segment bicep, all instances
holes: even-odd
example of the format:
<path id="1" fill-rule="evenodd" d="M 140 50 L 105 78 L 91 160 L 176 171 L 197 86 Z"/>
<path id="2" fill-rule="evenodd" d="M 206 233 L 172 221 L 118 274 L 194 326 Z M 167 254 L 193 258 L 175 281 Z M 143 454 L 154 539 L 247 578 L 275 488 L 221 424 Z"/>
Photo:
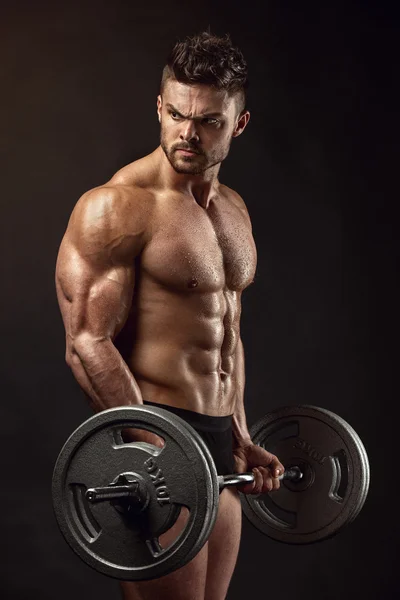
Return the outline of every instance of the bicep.
<path id="1" fill-rule="evenodd" d="M 66 232 L 60 247 L 56 268 L 56 287 L 67 336 L 67 349 L 74 345 L 78 339 L 95 341 L 113 340 L 125 324 L 132 302 L 135 276 L 134 269 L 135 259 L 142 251 L 145 237 L 146 221 L 139 195 L 127 202 L 115 188 L 97 189 L 82 196 L 73 210 Z"/>
<path id="2" fill-rule="evenodd" d="M 58 298 L 66 332 L 67 342 L 67 351 L 72 349 L 76 341 L 86 337 L 99 341 L 105 339 L 113 339 L 122 328 L 127 318 L 131 306 L 134 288 L 135 273 L 133 259 L 131 265 L 117 264 L 101 266 L 89 257 L 82 257 L 78 251 L 65 239 L 60 248 L 56 269 L 56 284 Z"/>

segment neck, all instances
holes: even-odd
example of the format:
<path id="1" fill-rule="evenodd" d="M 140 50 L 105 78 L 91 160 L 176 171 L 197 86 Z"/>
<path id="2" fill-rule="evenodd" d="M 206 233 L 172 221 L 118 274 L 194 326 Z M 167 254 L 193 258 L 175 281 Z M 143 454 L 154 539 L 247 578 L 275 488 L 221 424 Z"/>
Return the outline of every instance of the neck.
<path id="1" fill-rule="evenodd" d="M 157 165 L 157 169 L 161 186 L 164 188 L 176 191 L 192 197 L 202 208 L 207 208 L 211 199 L 215 194 L 219 186 L 218 175 L 220 168 L 220 163 L 211 167 L 199 175 L 177 173 L 173 168 L 160 145 L 155 151 L 154 155 Z"/>

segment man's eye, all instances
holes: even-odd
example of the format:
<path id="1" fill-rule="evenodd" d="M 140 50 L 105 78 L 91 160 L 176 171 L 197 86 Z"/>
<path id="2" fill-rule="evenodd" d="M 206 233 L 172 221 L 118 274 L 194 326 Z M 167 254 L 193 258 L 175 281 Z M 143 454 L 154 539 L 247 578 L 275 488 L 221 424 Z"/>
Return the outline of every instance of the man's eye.
<path id="1" fill-rule="evenodd" d="M 177 119 L 181 116 L 177 113 L 172 111 L 173 112 L 170 112 L 171 117 L 174 119 Z"/>
<path id="2" fill-rule="evenodd" d="M 204 118 L 203 121 L 210 125 L 214 125 L 218 123 L 218 120 L 214 118 Z"/>

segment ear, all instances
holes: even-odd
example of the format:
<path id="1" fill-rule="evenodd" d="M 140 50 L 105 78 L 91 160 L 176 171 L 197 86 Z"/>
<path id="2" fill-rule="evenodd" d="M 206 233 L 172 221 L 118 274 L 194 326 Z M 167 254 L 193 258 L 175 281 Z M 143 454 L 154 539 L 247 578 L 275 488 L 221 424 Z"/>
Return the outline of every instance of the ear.
<path id="1" fill-rule="evenodd" d="M 157 109 L 158 119 L 161 124 L 161 117 L 162 103 L 162 99 L 160 94 L 157 98 Z"/>
<path id="2" fill-rule="evenodd" d="M 232 137 L 238 137 L 244 130 L 245 129 L 250 118 L 250 112 L 246 110 L 242 113 L 240 115 L 236 124 L 236 126 L 232 135 Z"/>

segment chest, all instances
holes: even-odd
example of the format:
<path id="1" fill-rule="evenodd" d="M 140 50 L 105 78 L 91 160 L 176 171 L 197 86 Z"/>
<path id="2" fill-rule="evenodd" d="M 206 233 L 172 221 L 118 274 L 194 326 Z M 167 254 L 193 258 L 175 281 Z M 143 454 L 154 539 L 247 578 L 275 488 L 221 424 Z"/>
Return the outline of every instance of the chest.
<path id="1" fill-rule="evenodd" d="M 212 292 L 226 287 L 240 292 L 251 283 L 254 277 L 256 266 L 256 248 L 247 217 L 237 206 L 225 204 L 219 207 L 215 202 L 206 210 L 196 205 L 182 210 L 169 210 L 167 214 L 163 213 L 155 233 L 143 254 L 143 267 L 157 280 L 164 285 L 179 290 L 197 289 L 196 291 Z"/>

